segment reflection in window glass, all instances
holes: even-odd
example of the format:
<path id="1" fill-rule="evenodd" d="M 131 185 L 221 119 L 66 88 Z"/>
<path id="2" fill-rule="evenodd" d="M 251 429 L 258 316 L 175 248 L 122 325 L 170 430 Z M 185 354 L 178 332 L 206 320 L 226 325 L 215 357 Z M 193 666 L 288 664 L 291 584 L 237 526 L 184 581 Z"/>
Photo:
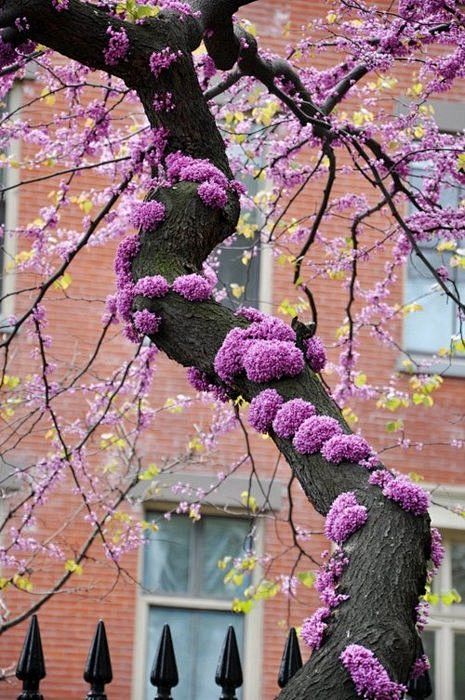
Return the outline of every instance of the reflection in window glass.
<path id="1" fill-rule="evenodd" d="M 457 309 L 435 282 L 427 268 L 414 252 L 408 261 L 405 288 L 405 303 L 418 303 L 422 308 L 406 316 L 404 323 L 404 349 L 414 352 L 434 354 L 442 347 L 450 348 L 450 337 L 458 332 Z M 465 298 L 465 272 L 456 267 L 449 266 L 452 253 L 448 251 L 438 252 L 436 248 L 438 241 L 421 242 L 421 250 L 435 269 L 445 264 L 461 297 Z M 460 186 L 455 183 L 443 182 L 439 204 L 446 208 L 457 208 L 464 194 Z M 421 192 L 425 190 L 425 181 L 428 177 L 431 166 L 427 161 L 423 163 L 417 163 L 412 172 L 410 183 L 413 188 Z M 464 241 L 457 241 L 458 247 L 464 247 Z"/>
<path id="2" fill-rule="evenodd" d="M 193 528 L 192 523 L 187 517 L 176 517 L 165 523 L 162 522 L 158 531 L 151 534 L 148 542 L 144 550 L 144 587 L 152 593 L 188 594 L 189 590 L 189 572 L 190 536 Z M 148 515 L 148 520 L 152 521 L 157 518 L 159 514 Z"/>
<path id="3" fill-rule="evenodd" d="M 205 598 L 230 599 L 240 594 L 243 589 L 250 585 L 249 578 L 245 575 L 242 587 L 225 586 L 224 581 L 224 572 L 218 568 L 218 561 L 227 556 L 234 558 L 243 555 L 243 545 L 249 529 L 248 522 L 238 518 L 204 517 L 195 524 L 186 515 L 174 516 L 168 521 L 160 518 L 160 513 L 152 513 L 146 518 L 150 521 L 157 520 L 159 527 L 158 531 L 150 535 L 144 554 L 144 586 L 150 593 L 197 596 Z"/>
<path id="4" fill-rule="evenodd" d="M 465 543 L 452 542 L 451 547 L 452 584 L 452 585 L 458 592 L 462 598 L 464 605 L 465 603 Z"/>
<path id="5" fill-rule="evenodd" d="M 455 655 L 454 682 L 455 691 L 454 700 L 465 700 L 465 633 L 456 633 L 454 636 L 454 653 Z"/>
<path id="6" fill-rule="evenodd" d="M 177 700 L 207 700 L 219 697 L 220 692 L 214 678 L 221 647 L 229 625 L 234 626 L 239 648 L 243 648 L 243 617 L 227 611 L 204 611 L 179 608 L 168 608 L 151 606 L 149 614 L 148 637 L 148 659 L 146 676 L 149 680 L 151 666 L 164 624 L 170 624 L 179 675 L 179 684 L 172 693 Z M 146 691 L 146 700 L 153 700 L 154 690 L 148 680 Z M 237 695 L 239 700 L 243 696 L 238 691 Z"/>
<path id="7" fill-rule="evenodd" d="M 244 541 L 248 531 L 248 525 L 246 521 L 227 518 L 207 518 L 203 520 L 202 553 L 203 564 L 201 572 L 201 590 L 204 597 L 221 598 L 231 598 L 240 595 L 244 589 L 250 585 L 250 576 L 245 576 L 241 587 L 224 585 L 224 571 L 218 568 L 217 562 L 225 556 L 237 556 L 243 554 Z"/>

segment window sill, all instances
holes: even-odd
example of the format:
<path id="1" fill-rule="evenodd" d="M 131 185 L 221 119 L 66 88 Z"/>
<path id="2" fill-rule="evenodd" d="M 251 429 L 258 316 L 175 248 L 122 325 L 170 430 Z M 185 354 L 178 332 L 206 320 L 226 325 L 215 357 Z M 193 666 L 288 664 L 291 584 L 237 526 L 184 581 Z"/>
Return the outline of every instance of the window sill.
<path id="1" fill-rule="evenodd" d="M 409 356 L 411 357 L 413 362 L 418 364 L 413 371 L 402 365 L 403 361 L 400 357 L 396 361 L 396 370 L 401 373 L 408 374 L 414 373 L 427 375 L 438 374 L 445 377 L 465 378 L 465 357 L 444 358 L 436 357 L 434 360 L 432 355 L 425 354 L 421 353 L 409 352 Z M 430 363 L 428 366 L 422 367 L 421 364 L 426 361 Z"/>

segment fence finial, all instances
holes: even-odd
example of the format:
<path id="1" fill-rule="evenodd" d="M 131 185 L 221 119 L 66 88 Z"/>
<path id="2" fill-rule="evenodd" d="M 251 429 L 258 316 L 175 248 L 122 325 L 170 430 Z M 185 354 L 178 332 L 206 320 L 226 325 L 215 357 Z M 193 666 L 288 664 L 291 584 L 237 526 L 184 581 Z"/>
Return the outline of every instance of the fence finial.
<path id="1" fill-rule="evenodd" d="M 44 700 L 39 688 L 40 682 L 46 675 L 45 665 L 38 621 L 36 615 L 32 615 L 16 670 L 16 677 L 23 682 L 23 692 L 18 696 L 18 700 Z"/>
<path id="2" fill-rule="evenodd" d="M 216 684 L 220 686 L 222 690 L 222 694 L 220 700 L 237 700 L 235 690 L 241 686 L 243 681 L 241 665 L 237 643 L 234 628 L 229 625 L 220 655 L 216 672 L 215 679 Z"/>
<path id="3" fill-rule="evenodd" d="M 150 677 L 150 681 L 153 686 L 157 688 L 157 695 L 154 700 L 172 700 L 171 693 L 171 689 L 177 685 L 179 680 L 175 655 L 169 625 L 165 624 L 162 631 L 157 651 L 155 655 Z"/>
<path id="4" fill-rule="evenodd" d="M 295 628 L 291 627 L 286 642 L 281 662 L 278 678 L 278 684 L 280 688 L 284 688 L 289 681 L 302 666 L 302 659 L 297 636 Z"/>
<path id="5" fill-rule="evenodd" d="M 105 628 L 103 620 L 99 620 L 87 659 L 83 676 L 85 681 L 91 685 L 91 689 L 86 696 L 87 700 L 107 700 L 105 689 L 105 685 L 111 683 L 113 677 L 112 672 L 111 660 Z"/>
<path id="6" fill-rule="evenodd" d="M 424 700 L 432 695 L 433 691 L 430 676 L 427 669 L 422 675 L 409 681 L 407 688 L 407 696 L 419 700 Z M 420 645 L 419 658 L 424 657 L 424 650 L 422 641 L 420 638 Z"/>

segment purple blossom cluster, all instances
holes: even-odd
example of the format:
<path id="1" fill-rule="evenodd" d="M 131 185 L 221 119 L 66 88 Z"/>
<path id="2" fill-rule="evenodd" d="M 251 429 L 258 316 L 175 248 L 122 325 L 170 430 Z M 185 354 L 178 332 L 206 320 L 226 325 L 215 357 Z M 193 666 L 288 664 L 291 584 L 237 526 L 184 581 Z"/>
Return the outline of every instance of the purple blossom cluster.
<path id="1" fill-rule="evenodd" d="M 441 534 L 437 528 L 431 526 L 431 547 L 430 558 L 433 564 L 434 568 L 434 574 L 439 568 L 443 560 L 445 554 L 445 550 L 442 542 L 442 538 Z"/>
<path id="2" fill-rule="evenodd" d="M 369 444 L 363 437 L 353 434 L 339 434 L 332 437 L 324 443 L 321 451 L 326 460 L 335 464 L 339 464 L 343 461 L 359 463 L 363 460 L 368 459 L 372 454 L 372 450 Z"/>
<path id="3" fill-rule="evenodd" d="M 123 26 L 119 31 L 110 25 L 107 29 L 107 34 L 109 37 L 108 45 L 106 49 L 104 49 L 104 57 L 106 65 L 110 67 L 117 65 L 122 60 L 126 58 L 129 48 L 129 39 Z"/>
<path id="4" fill-rule="evenodd" d="M 248 328 L 234 328 L 227 335 L 215 358 L 214 367 L 219 377 L 225 381 L 231 382 L 236 375 L 243 371 L 251 381 L 264 382 L 279 379 L 286 376 L 295 376 L 303 370 L 305 364 L 303 354 L 294 344 L 295 334 L 288 326 L 278 319 L 263 314 L 261 320 L 253 321 Z"/>
<path id="5" fill-rule="evenodd" d="M 315 416 L 305 419 L 296 432 L 293 440 L 293 444 L 296 450 L 303 454 L 313 454 L 320 451 L 325 442 L 335 435 L 342 433 L 342 428 L 336 419 L 328 416 Z"/>
<path id="6" fill-rule="evenodd" d="M 237 374 L 243 371 L 243 354 L 251 341 L 247 339 L 244 330 L 240 328 L 233 328 L 226 336 L 222 345 L 215 356 L 214 365 L 215 371 L 222 380 L 226 382 L 231 382 Z"/>
<path id="7" fill-rule="evenodd" d="M 160 51 L 153 52 L 150 57 L 149 61 L 151 72 L 157 78 L 163 71 L 168 69 L 178 58 L 183 53 L 179 51 L 177 52 L 172 51 L 168 46 Z"/>
<path id="8" fill-rule="evenodd" d="M 250 403 L 248 419 L 254 429 L 261 433 L 266 433 L 268 432 L 279 409 L 283 403 L 283 399 L 277 391 L 273 389 L 267 389 L 258 394 Z"/>
<path id="9" fill-rule="evenodd" d="M 261 320 L 253 322 L 247 329 L 247 337 L 251 339 L 260 340 L 275 340 L 292 343 L 295 343 L 296 337 L 295 333 L 292 328 L 279 319 L 265 314 Z"/>
<path id="10" fill-rule="evenodd" d="M 337 590 L 339 584 L 339 580 L 345 568 L 349 564 L 349 559 L 342 549 L 337 549 L 321 569 L 318 573 L 315 583 L 315 589 L 318 591 L 321 601 L 332 610 L 350 597 L 346 594 L 338 593 Z M 323 552 L 323 559 L 328 558 L 328 552 Z"/>
<path id="11" fill-rule="evenodd" d="M 52 4 L 55 9 L 59 12 L 62 11 L 69 9 L 69 0 L 52 0 Z"/>
<path id="12" fill-rule="evenodd" d="M 259 383 L 274 380 L 278 380 L 286 376 L 296 376 L 302 372 L 304 368 L 304 360 L 303 355 L 299 348 L 287 341 L 273 340 L 256 340 L 249 345 L 245 353 L 243 359 L 243 364 L 247 377 L 252 381 Z"/>
<path id="13" fill-rule="evenodd" d="M 340 660 L 348 672 L 355 686 L 358 695 L 369 700 L 401 700 L 404 693 L 408 691 L 404 685 L 391 681 L 387 672 L 372 651 L 361 645 L 351 644 L 346 647 L 340 656 Z"/>
<path id="14" fill-rule="evenodd" d="M 205 205 L 209 207 L 222 209 L 227 204 L 228 196 L 228 190 L 237 191 L 237 185 L 236 181 L 230 182 L 226 176 L 215 166 L 208 159 L 196 159 L 179 152 L 169 154 L 166 160 L 167 170 L 167 175 L 171 183 L 179 181 L 187 181 L 199 183 L 198 194 Z"/>
<path id="15" fill-rule="evenodd" d="M 160 275 L 155 275 L 153 276 L 147 276 L 139 279 L 136 283 L 134 289 L 134 295 L 138 294 L 148 298 L 163 298 L 168 292 L 170 287 L 166 279 Z"/>
<path id="16" fill-rule="evenodd" d="M 322 340 L 317 335 L 304 341 L 305 355 L 307 361 L 311 369 L 315 372 L 321 372 L 326 363 L 326 354 Z"/>
<path id="17" fill-rule="evenodd" d="M 328 626 L 328 623 L 324 621 L 331 616 L 331 610 L 327 607 L 319 607 L 311 617 L 304 619 L 301 630 L 301 637 L 307 646 L 314 650 L 319 649 L 322 643 L 325 631 Z"/>
<path id="18" fill-rule="evenodd" d="M 241 307 L 236 310 L 235 315 L 246 319 L 251 322 L 259 322 L 263 321 L 267 318 L 270 318 L 265 313 L 253 307 Z"/>
<path id="19" fill-rule="evenodd" d="M 133 317 L 133 323 L 137 331 L 143 335 L 147 335 L 148 336 L 154 334 L 158 331 L 161 321 L 160 317 L 146 309 L 134 312 Z"/>
<path id="20" fill-rule="evenodd" d="M 412 680 L 419 678 L 425 674 L 431 668 L 430 663 L 427 655 L 423 654 L 421 657 L 417 658 L 411 668 L 409 676 Z"/>
<path id="21" fill-rule="evenodd" d="M 296 398 L 286 402 L 278 411 L 273 422 L 273 429 L 278 436 L 285 439 L 289 439 L 294 437 L 295 433 L 303 422 L 317 413 L 314 405 L 300 398 Z"/>
<path id="22" fill-rule="evenodd" d="M 127 237 L 119 244 L 116 255 L 114 264 L 118 286 L 124 286 L 129 283 L 133 283 L 131 268 L 132 261 L 139 251 L 140 249 L 140 239 L 137 235 L 133 235 Z"/>
<path id="23" fill-rule="evenodd" d="M 206 301 L 211 297 L 212 291 L 211 283 L 203 276 L 193 273 L 193 274 L 178 276 L 174 281 L 172 285 L 172 290 L 182 296 L 187 300 L 192 301 Z"/>
<path id="24" fill-rule="evenodd" d="M 428 624 L 430 608 L 429 603 L 422 597 L 419 602 L 415 607 L 416 619 L 416 624 L 417 630 L 421 633 L 426 625 Z"/>
<path id="25" fill-rule="evenodd" d="M 211 181 L 206 181 L 199 186 L 197 191 L 199 196 L 205 205 L 211 208 L 223 209 L 226 206 L 228 199 L 227 191 L 220 186 L 217 182 Z"/>
<path id="26" fill-rule="evenodd" d="M 152 201 L 140 202 L 135 204 L 131 213 L 131 223 L 135 228 L 140 228 L 144 231 L 155 228 L 160 223 L 164 220 L 166 213 L 165 205 L 155 200 L 150 200 Z"/>
<path id="27" fill-rule="evenodd" d="M 344 492 L 337 497 L 332 504 L 325 521 L 325 532 L 326 536 L 337 544 L 341 544 L 347 540 L 351 535 L 364 525 L 367 519 L 368 515 L 366 507 L 358 503 L 355 493 L 351 492 Z"/>
<path id="28" fill-rule="evenodd" d="M 369 483 L 380 486 L 385 497 L 395 502 L 403 509 L 417 515 L 422 515 L 427 512 L 430 502 L 428 493 L 418 485 L 412 483 L 407 476 L 400 474 L 395 476 L 386 470 L 377 470 L 370 475 Z"/>
<path id="29" fill-rule="evenodd" d="M 199 392 L 208 392 L 213 394 L 215 398 L 223 402 L 227 402 L 229 398 L 224 389 L 213 383 L 208 377 L 206 373 L 194 367 L 190 367 L 187 371 L 187 378 L 191 385 Z"/>

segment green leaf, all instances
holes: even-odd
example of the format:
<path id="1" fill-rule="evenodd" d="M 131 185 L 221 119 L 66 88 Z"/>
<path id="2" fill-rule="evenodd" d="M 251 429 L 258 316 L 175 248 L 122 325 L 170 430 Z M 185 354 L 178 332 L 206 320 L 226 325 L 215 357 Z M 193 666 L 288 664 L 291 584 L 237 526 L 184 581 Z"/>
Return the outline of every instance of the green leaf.
<path id="1" fill-rule="evenodd" d="M 309 588 L 313 586 L 316 579 L 316 574 L 312 571 L 308 571 L 304 572 L 301 572 L 297 573 L 297 579 L 305 586 Z"/>

